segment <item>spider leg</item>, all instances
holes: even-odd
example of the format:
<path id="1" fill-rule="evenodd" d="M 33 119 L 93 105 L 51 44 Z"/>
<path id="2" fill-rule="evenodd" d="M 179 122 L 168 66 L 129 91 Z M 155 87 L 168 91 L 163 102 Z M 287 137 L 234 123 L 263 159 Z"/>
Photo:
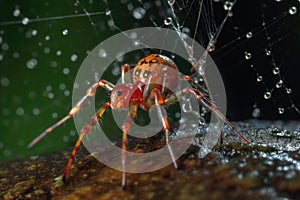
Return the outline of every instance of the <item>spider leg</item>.
<path id="1" fill-rule="evenodd" d="M 122 84 L 129 83 L 130 81 L 130 77 L 125 75 L 128 71 L 134 67 L 135 66 L 131 66 L 127 64 L 125 64 L 121 66 L 121 82 Z"/>
<path id="2" fill-rule="evenodd" d="M 237 134 L 246 144 L 250 144 L 250 141 L 241 133 L 234 127 L 232 123 L 228 121 L 226 117 L 218 110 L 216 105 L 214 104 L 208 99 L 199 91 L 195 89 L 189 88 L 184 88 L 175 95 L 174 94 L 170 96 L 166 99 L 164 101 L 166 105 L 169 105 L 177 101 L 177 97 L 181 98 L 182 96 L 187 94 L 190 93 L 195 95 L 199 101 L 201 101 L 202 104 L 216 114 L 218 118 L 227 124 L 233 132 Z"/>
<path id="3" fill-rule="evenodd" d="M 28 146 L 28 148 L 31 148 L 43 138 L 48 134 L 52 132 L 54 129 L 58 127 L 70 118 L 72 118 L 85 104 L 90 101 L 91 97 L 92 97 L 95 95 L 97 87 L 101 87 L 111 92 L 114 87 L 115 86 L 111 83 L 105 80 L 100 80 L 89 88 L 86 92 L 86 95 L 81 98 L 73 108 L 72 107 L 68 114 L 69 115 L 67 115 L 59 121 L 54 124 L 48 128 L 32 141 Z"/>
<path id="4" fill-rule="evenodd" d="M 174 154 L 170 145 L 170 126 L 167 118 L 167 114 L 165 108 L 161 105 L 165 105 L 164 102 L 164 100 L 162 96 L 160 91 L 158 89 L 154 88 L 151 92 L 151 96 L 154 96 L 155 106 L 157 110 L 158 118 L 160 118 L 163 126 L 164 128 L 166 139 L 166 144 L 168 148 L 171 158 L 175 168 L 177 169 L 178 168 Z"/>
<path id="5" fill-rule="evenodd" d="M 127 134 L 131 127 L 132 123 L 133 120 L 135 119 L 137 111 L 137 106 L 135 105 L 131 105 L 129 109 L 129 112 L 122 126 L 123 131 L 122 142 L 122 188 L 125 189 L 126 181 L 126 160 L 127 138 Z"/>
<path id="6" fill-rule="evenodd" d="M 108 102 L 104 104 L 89 121 L 88 124 L 81 129 L 79 137 L 75 145 L 68 162 L 67 166 L 63 175 L 62 181 L 65 182 L 65 180 L 67 176 L 71 166 L 73 160 L 80 145 L 84 136 L 89 133 L 89 132 L 99 120 L 100 119 L 101 119 L 104 113 L 110 106 L 110 102 Z"/>
<path id="7" fill-rule="evenodd" d="M 209 44 L 206 49 L 204 53 L 203 53 L 201 57 L 192 67 L 190 71 L 190 72 L 194 72 L 197 73 L 197 72 L 200 68 L 202 69 L 206 63 L 207 55 L 208 57 L 208 52 L 209 52 L 211 47 L 209 45 L 211 44 Z"/>
<path id="8" fill-rule="evenodd" d="M 183 75 L 181 74 L 182 79 L 189 82 L 194 86 L 202 93 L 206 96 L 210 95 L 209 94 L 209 93 L 207 89 L 205 89 L 205 85 L 206 85 L 204 82 L 204 87 L 203 87 L 197 83 L 192 79 L 195 77 L 191 76 Z"/>

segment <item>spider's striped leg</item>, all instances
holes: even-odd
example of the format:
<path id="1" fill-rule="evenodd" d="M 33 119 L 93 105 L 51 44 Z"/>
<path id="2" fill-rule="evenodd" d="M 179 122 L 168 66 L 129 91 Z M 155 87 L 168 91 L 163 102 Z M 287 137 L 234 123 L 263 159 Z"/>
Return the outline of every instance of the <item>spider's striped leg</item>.
<path id="1" fill-rule="evenodd" d="M 199 101 L 201 101 L 202 104 L 216 114 L 218 118 L 228 125 L 232 131 L 238 135 L 246 144 L 250 144 L 250 141 L 241 133 L 234 127 L 232 123 L 228 121 L 226 117 L 218 110 L 216 105 L 214 104 L 208 99 L 199 91 L 195 89 L 189 88 L 184 88 L 175 95 L 174 94 L 170 96 L 166 99 L 165 100 L 164 99 L 165 105 L 169 105 L 177 101 L 177 97 L 180 98 L 185 95 L 190 93 L 195 95 Z"/>
<path id="2" fill-rule="evenodd" d="M 102 117 L 104 113 L 110 106 L 110 102 L 107 102 L 98 110 L 90 120 L 86 126 L 81 129 L 79 138 L 78 139 L 75 145 L 71 155 L 68 162 L 67 166 L 63 175 L 62 181 L 65 182 L 65 180 L 67 176 L 73 160 L 80 145 L 84 136 L 89 133 L 90 130 L 95 126 L 101 117 L 102 119 Z"/>
<path id="3" fill-rule="evenodd" d="M 90 101 L 91 97 L 95 96 L 96 90 L 99 86 L 100 87 L 110 91 L 114 88 L 114 85 L 111 83 L 105 80 L 101 80 L 91 86 L 86 92 L 86 95 L 81 98 L 73 108 L 72 107 L 68 114 L 69 115 L 67 115 L 59 121 L 54 124 L 48 128 L 32 141 L 28 146 L 28 148 L 31 148 L 43 138 L 48 134 L 52 132 L 52 131 L 63 123 L 70 118 L 72 118 L 86 103 Z"/>
<path id="4" fill-rule="evenodd" d="M 135 105 L 131 105 L 129 108 L 129 112 L 122 126 L 123 131 L 122 142 L 122 188 L 125 189 L 126 181 L 126 160 L 127 138 L 127 134 L 130 129 L 131 129 L 132 121 L 135 119 L 137 111 L 137 106 Z"/>
<path id="5" fill-rule="evenodd" d="M 164 103 L 164 100 L 162 96 L 160 91 L 158 89 L 154 88 L 151 92 L 151 96 L 153 95 L 155 103 L 155 106 L 157 110 L 158 118 L 161 119 L 162 124 L 164 128 L 166 139 L 166 144 L 168 148 L 171 158 L 175 168 L 177 169 L 178 168 L 174 154 L 172 149 L 170 145 L 170 126 L 167 118 L 167 114 L 165 108 L 163 107 Z"/>
<path id="6" fill-rule="evenodd" d="M 250 144 L 250 142 L 242 133 L 238 131 L 232 123 L 228 121 L 226 117 L 218 110 L 216 105 L 215 105 L 206 98 L 200 93 L 197 97 L 206 107 L 216 114 L 219 118 L 220 119 L 228 125 L 232 131 L 238 135 L 246 144 Z"/>
<path id="7" fill-rule="evenodd" d="M 182 79 L 189 82 L 202 93 L 206 96 L 210 95 L 209 94 L 208 90 L 206 89 L 205 88 L 205 84 L 204 82 L 204 87 L 200 85 L 193 80 L 194 76 L 193 75 L 191 76 L 183 75 L 181 74 Z"/>

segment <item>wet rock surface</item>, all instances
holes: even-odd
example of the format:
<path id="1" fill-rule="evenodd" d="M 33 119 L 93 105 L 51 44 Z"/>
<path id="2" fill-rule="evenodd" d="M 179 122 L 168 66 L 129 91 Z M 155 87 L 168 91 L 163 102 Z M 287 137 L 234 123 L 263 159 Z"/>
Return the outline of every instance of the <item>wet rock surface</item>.
<path id="1" fill-rule="evenodd" d="M 125 191 L 121 188 L 122 173 L 118 171 L 105 166 L 87 152 L 82 145 L 72 166 L 66 184 L 61 184 L 61 177 L 67 163 L 72 148 L 50 154 L 33 157 L 4 163 L 0 163 L 0 199 L 7 199 L 242 199 L 300 199 L 300 135 L 297 122 L 287 128 L 276 124 L 263 122 L 261 127 L 253 122 L 235 124 L 242 132 L 246 136 L 252 141 L 251 145 L 244 144 L 233 134 L 225 128 L 225 136 L 222 145 L 218 145 L 208 154 L 203 158 L 198 158 L 199 148 L 193 144 L 188 150 L 178 161 L 180 168 L 176 170 L 172 164 L 160 170 L 148 173 L 138 174 L 127 173 L 127 181 Z M 164 142 L 151 143 L 147 141 L 135 146 L 132 151 L 149 151 L 154 145 L 163 146 Z"/>

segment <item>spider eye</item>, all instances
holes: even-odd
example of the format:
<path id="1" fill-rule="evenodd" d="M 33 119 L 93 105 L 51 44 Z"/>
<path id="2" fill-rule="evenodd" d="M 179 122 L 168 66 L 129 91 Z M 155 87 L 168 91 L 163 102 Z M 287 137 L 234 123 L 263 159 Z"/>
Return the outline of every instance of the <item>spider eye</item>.
<path id="1" fill-rule="evenodd" d="M 139 76 L 142 70 L 140 69 L 136 69 L 135 74 L 137 76 Z"/>
<path id="2" fill-rule="evenodd" d="M 148 77 L 151 72 L 152 71 L 145 70 L 144 74 L 143 75 L 144 78 L 148 78 Z"/>
<path id="3" fill-rule="evenodd" d="M 122 95 L 122 91 L 120 90 L 118 90 L 117 93 L 118 96 L 121 96 Z"/>

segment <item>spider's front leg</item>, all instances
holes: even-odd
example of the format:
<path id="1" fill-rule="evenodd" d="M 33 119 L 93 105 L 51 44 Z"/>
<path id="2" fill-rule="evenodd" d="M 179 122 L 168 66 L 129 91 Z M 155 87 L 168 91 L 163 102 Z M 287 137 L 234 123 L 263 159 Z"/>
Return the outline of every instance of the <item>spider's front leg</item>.
<path id="1" fill-rule="evenodd" d="M 153 97 L 155 102 L 155 106 L 157 110 L 158 118 L 161 119 L 162 124 L 164 128 L 166 140 L 166 144 L 168 148 L 171 158 L 175 168 L 177 169 L 178 168 L 174 154 L 172 149 L 170 145 L 170 126 L 167 118 L 167 114 L 165 108 L 162 106 L 165 105 L 164 100 L 159 89 L 155 88 L 151 91 L 151 97 Z"/>
<path id="2" fill-rule="evenodd" d="M 127 138 L 127 134 L 130 129 L 131 129 L 132 121 L 135 119 L 137 111 L 137 105 L 130 105 L 129 108 L 129 112 L 124 122 L 123 123 L 122 128 L 123 132 L 122 141 L 122 188 L 125 189 L 126 181 L 126 162 Z"/>
<path id="3" fill-rule="evenodd" d="M 73 108 L 72 107 L 68 114 L 69 115 L 67 115 L 59 121 L 54 124 L 48 128 L 32 141 L 28 146 L 28 148 L 31 148 L 43 138 L 48 134 L 52 132 L 54 129 L 58 127 L 62 124 L 67 120 L 75 115 L 86 103 L 90 101 L 91 97 L 93 97 L 95 94 L 98 87 L 104 88 L 105 89 L 109 91 L 113 91 L 112 90 L 115 86 L 111 83 L 105 80 L 100 80 L 89 88 L 86 93 L 86 95 L 81 98 Z"/>
<path id="4" fill-rule="evenodd" d="M 104 104 L 93 116 L 88 123 L 88 124 L 81 129 L 79 137 L 75 145 L 68 162 L 67 166 L 63 175 L 62 181 L 65 182 L 65 180 L 67 176 L 73 160 L 80 145 L 84 136 L 90 132 L 90 131 L 97 123 L 102 117 L 105 111 L 109 108 L 111 103 L 109 102 L 108 102 Z"/>

